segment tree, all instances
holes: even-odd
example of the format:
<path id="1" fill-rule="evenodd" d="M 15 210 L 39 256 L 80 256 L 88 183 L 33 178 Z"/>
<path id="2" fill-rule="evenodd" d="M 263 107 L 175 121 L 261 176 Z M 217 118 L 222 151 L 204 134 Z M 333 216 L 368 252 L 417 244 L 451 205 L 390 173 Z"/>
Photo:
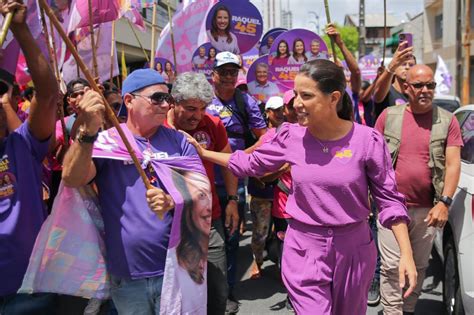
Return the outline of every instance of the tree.
<path id="1" fill-rule="evenodd" d="M 359 34 L 357 28 L 353 26 L 342 26 L 335 24 L 338 30 L 341 35 L 341 37 L 349 51 L 355 56 L 358 49 Z M 327 35 L 323 35 L 323 39 L 328 47 L 328 50 L 331 50 L 331 43 L 330 39 Z M 343 56 L 340 50 L 336 47 L 337 55 L 338 59 L 343 60 Z"/>

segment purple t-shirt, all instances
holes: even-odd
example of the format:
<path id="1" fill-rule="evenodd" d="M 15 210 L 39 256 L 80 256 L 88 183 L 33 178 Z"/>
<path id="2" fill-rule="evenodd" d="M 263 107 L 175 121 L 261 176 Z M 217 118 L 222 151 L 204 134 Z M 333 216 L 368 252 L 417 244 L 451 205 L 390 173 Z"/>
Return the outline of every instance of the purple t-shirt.
<path id="1" fill-rule="evenodd" d="M 227 103 L 223 103 L 218 97 L 214 97 L 211 104 L 207 108 L 208 113 L 221 119 L 227 131 L 244 135 L 243 118 L 239 115 L 234 115 L 233 112 L 239 112 L 239 110 L 234 99 Z M 258 106 L 258 102 L 252 97 L 246 93 L 242 93 L 242 95 L 247 104 L 246 108 L 248 116 L 249 129 L 265 129 L 267 126 Z M 229 142 L 233 151 L 245 149 L 245 142 L 243 138 L 236 138 L 229 136 Z M 231 111 L 228 107 L 232 109 Z"/>
<path id="2" fill-rule="evenodd" d="M 164 270 L 166 255 L 171 228 L 172 214 L 168 211 L 162 221 L 151 211 L 146 201 L 146 189 L 134 165 L 124 161 L 98 158 L 94 160 L 97 170 L 96 182 L 99 192 L 99 197 L 105 228 L 105 240 L 107 252 L 107 265 L 111 275 L 133 279 L 137 279 L 162 275 Z M 161 126 L 149 140 L 135 135 L 136 142 L 141 151 L 151 150 L 157 159 L 171 157 L 197 155 L 196 149 L 178 131 Z M 163 189 L 158 178 L 155 185 Z"/>
<path id="3" fill-rule="evenodd" d="M 41 142 L 34 138 L 29 130 L 27 121 L 0 143 L 0 257 L 0 296 L 16 293 L 22 282 L 36 237 L 47 214 L 42 200 L 41 169 L 41 164 L 47 153 L 49 141 Z"/>
<path id="4" fill-rule="evenodd" d="M 277 171 L 286 161 L 290 164 L 293 185 L 285 211 L 297 221 L 314 226 L 339 226 L 367 220 L 370 210 L 368 203 L 368 186 L 380 208 L 379 221 L 386 227 L 399 220 L 409 221 L 403 197 L 397 190 L 391 159 L 383 137 L 377 130 L 356 123 L 346 136 L 336 141 L 318 141 L 310 133 L 307 128 L 294 124 L 285 123 L 271 140 L 265 143 L 250 155 L 240 151 L 233 153 L 229 162 L 229 167 L 236 176 L 260 176 L 267 172 Z M 329 153 L 322 152 L 323 144 L 329 148 Z"/>
<path id="5" fill-rule="evenodd" d="M 236 133 L 242 135 L 244 134 L 243 119 L 241 115 L 232 114 L 235 112 L 240 112 L 234 98 L 229 103 L 223 103 L 216 95 L 213 99 L 211 104 L 207 106 L 207 111 L 210 115 L 218 117 L 221 119 L 228 133 L 229 143 L 231 147 L 232 151 L 241 150 L 245 149 L 245 139 L 238 137 L 232 137 L 231 134 Z M 253 97 L 243 92 L 242 95 L 247 104 L 246 108 L 248 116 L 249 129 L 262 129 L 267 127 L 267 126 L 259 108 L 258 103 Z M 216 164 L 215 171 L 216 176 L 215 179 L 217 185 L 223 185 L 224 183 L 220 168 Z M 243 180 L 239 180 L 239 185 L 243 184 Z"/>

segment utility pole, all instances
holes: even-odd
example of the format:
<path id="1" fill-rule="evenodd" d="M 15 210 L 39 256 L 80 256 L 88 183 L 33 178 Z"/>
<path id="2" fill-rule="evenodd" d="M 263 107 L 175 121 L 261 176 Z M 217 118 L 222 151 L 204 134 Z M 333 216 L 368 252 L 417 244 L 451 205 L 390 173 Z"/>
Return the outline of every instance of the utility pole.
<path id="1" fill-rule="evenodd" d="M 360 0 L 359 3 L 359 58 L 366 55 L 366 51 L 365 41 L 366 37 L 365 18 L 365 0 Z"/>
<path id="2" fill-rule="evenodd" d="M 465 0 L 465 20 L 466 26 L 465 24 L 464 44 L 463 42 L 464 50 L 464 73 L 463 82 L 462 97 L 462 101 L 463 105 L 470 104 L 470 19 L 471 11 L 470 4 L 471 0 Z"/>

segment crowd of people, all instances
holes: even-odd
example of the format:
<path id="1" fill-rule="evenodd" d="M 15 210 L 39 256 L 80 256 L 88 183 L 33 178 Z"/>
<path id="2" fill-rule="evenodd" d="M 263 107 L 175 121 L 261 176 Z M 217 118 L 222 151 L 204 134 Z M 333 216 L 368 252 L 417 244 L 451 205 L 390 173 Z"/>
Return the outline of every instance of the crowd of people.
<path id="1" fill-rule="evenodd" d="M 97 314 L 159 314 L 161 298 L 164 293 L 163 278 L 166 261 L 171 259 L 183 268 L 182 283 L 207 283 L 207 307 L 195 314 L 237 314 L 240 306 L 233 292 L 239 280 L 237 275 L 239 240 L 245 228 L 247 195 L 252 222 L 251 246 L 253 257 L 250 279 L 261 279 L 265 250 L 271 240 L 277 243 L 277 262 L 287 294 L 287 309 L 298 314 L 366 314 L 367 304 L 382 303 L 385 314 L 413 314 L 420 294 L 436 229 L 444 226 L 460 174 L 460 148 L 463 144 L 458 123 L 452 114 L 432 104 L 436 84 L 429 66 L 416 64 L 412 48 L 401 42 L 391 62 L 380 69 L 374 83 L 362 82 L 357 62 L 332 24 L 326 30 L 344 56 L 350 75 L 346 77 L 342 65 L 326 59 L 319 51 L 319 42 L 312 43 L 307 53 L 302 40 L 295 39 L 291 54 L 287 42 L 281 42 L 273 63 L 303 64 L 294 81 L 294 88 L 280 95 L 276 92 L 263 103 L 245 91 L 268 87 L 268 64 L 257 64 L 256 80 L 247 87 L 236 86 L 242 64 L 235 38 L 229 32 L 229 13 L 224 6 L 216 9 L 209 34 L 214 46 L 223 51 L 216 55 L 202 47 L 193 62 L 200 65 L 214 59 L 211 85 L 203 74 L 189 72 L 165 76 L 171 66 L 135 70 L 124 81 L 120 90 L 111 81 L 101 84 L 102 93 L 143 156 L 158 159 L 177 157 L 199 157 L 208 178 L 192 177 L 210 190 L 213 202 L 184 209 L 180 232 L 195 235 L 192 240 L 184 239 L 167 255 L 175 202 L 152 167 L 144 170 L 153 187 L 145 186 L 134 166 L 119 159 L 95 158 L 96 139 L 114 125 L 107 117 L 105 99 L 80 77 L 68 83 L 64 96 L 47 60 L 35 42 L 25 21 L 26 7 L 18 0 L 0 3 L 1 14 L 14 12 L 10 30 L 21 46 L 34 86 L 20 93 L 14 81 L 2 80 L 9 90 L 1 96 L 0 127 L 0 314 L 72 314 L 98 304 Z M 88 300 L 45 292 L 34 294 L 18 293 L 40 228 L 53 207 L 61 182 L 69 188 L 94 184 L 105 228 L 106 265 L 110 276 L 111 301 Z M 182 180 L 187 175 L 183 170 L 181 176 L 172 180 L 192 196 L 204 194 Z M 185 293 L 205 299 L 206 293 L 189 290 Z"/>

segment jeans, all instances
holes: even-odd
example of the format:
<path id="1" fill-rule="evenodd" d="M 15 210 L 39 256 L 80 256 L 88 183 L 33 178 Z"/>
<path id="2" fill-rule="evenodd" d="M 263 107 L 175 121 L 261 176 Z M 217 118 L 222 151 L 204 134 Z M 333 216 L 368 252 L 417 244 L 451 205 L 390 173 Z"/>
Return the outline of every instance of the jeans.
<path id="1" fill-rule="evenodd" d="M 237 226 L 235 232 L 230 236 L 226 228 L 225 230 L 226 240 L 227 272 L 227 280 L 229 287 L 229 292 L 231 292 L 236 283 L 237 269 L 237 257 L 239 245 L 239 228 Z M 225 223 L 225 211 L 227 203 L 227 194 L 225 186 L 216 186 L 217 193 L 219 198 L 220 204 L 222 211 L 222 219 Z M 237 193 L 239 197 L 238 207 L 239 215 L 243 220 L 243 216 L 245 209 L 246 198 L 245 193 L 245 188 L 243 185 L 239 184 Z"/>
<path id="2" fill-rule="evenodd" d="M 374 203 L 372 203 L 372 214 L 369 220 L 370 227 L 372 232 L 372 235 L 377 246 L 377 262 L 374 277 L 374 279 L 379 280 L 380 280 L 381 259 L 380 252 L 378 245 L 378 237 L 377 216 L 377 211 L 376 207 Z"/>
<path id="3" fill-rule="evenodd" d="M 229 290 L 227 280 L 227 263 L 226 258 L 224 228 L 220 218 L 216 220 L 213 220 L 209 239 L 208 258 L 207 283 L 208 287 L 208 308 L 207 313 L 210 315 L 221 315 L 225 314 L 227 297 Z"/>
<path id="4" fill-rule="evenodd" d="M 52 315 L 56 314 L 56 294 L 46 293 L 40 293 L 36 294 L 14 294 L 4 297 L 0 297 L 0 315 L 29 315 L 33 314 L 38 315 Z"/>
<path id="5" fill-rule="evenodd" d="M 111 292 L 112 300 L 119 315 L 127 315 L 131 314 L 136 315 L 160 315 L 160 303 L 163 280 L 163 276 L 159 276 L 134 280 L 131 280 L 111 275 Z"/>

